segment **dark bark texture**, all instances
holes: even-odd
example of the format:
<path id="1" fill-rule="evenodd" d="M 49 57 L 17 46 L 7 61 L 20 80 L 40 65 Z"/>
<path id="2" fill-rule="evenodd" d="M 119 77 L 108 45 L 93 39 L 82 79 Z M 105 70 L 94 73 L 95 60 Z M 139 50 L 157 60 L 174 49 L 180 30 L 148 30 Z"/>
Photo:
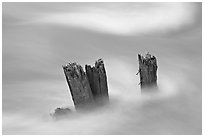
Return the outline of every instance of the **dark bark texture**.
<path id="1" fill-rule="evenodd" d="M 75 63 L 69 63 L 68 65 L 64 66 L 63 67 L 67 82 L 69 86 L 70 91 L 72 96 L 73 101 L 76 109 L 82 107 L 86 106 L 84 105 L 89 105 L 93 103 L 93 97 L 89 83 L 86 73 L 84 72 L 82 67 L 79 65 Z"/>
<path id="2" fill-rule="evenodd" d="M 107 78 L 105 69 L 104 64 L 102 59 L 99 59 L 99 60 L 95 62 L 95 66 L 91 67 L 90 65 L 86 65 L 85 67 L 86 73 L 88 77 L 90 85 L 93 95 L 95 102 L 98 103 L 98 104 L 107 102 L 109 99 L 108 93 L 108 89 Z"/>
<path id="3" fill-rule="evenodd" d="M 157 61 L 155 56 L 152 56 L 148 53 L 147 53 L 144 58 L 142 55 L 138 54 L 139 65 L 140 81 L 141 88 L 157 87 L 157 70 L 158 66 L 157 65 Z"/>

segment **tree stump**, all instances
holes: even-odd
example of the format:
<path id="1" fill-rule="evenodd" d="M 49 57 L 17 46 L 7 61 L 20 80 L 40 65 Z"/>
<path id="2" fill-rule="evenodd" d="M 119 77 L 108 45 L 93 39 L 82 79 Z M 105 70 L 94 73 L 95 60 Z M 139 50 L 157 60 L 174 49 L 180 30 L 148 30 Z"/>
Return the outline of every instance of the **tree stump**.
<path id="1" fill-rule="evenodd" d="M 66 78 L 72 97 L 74 104 L 76 109 L 81 108 L 93 106 L 98 105 L 102 105 L 109 101 L 108 91 L 107 78 L 104 64 L 102 59 L 100 59 L 95 62 L 95 66 L 91 67 L 90 65 L 85 65 L 86 74 L 85 72 L 84 72 L 82 67 L 79 65 L 75 63 L 69 63 L 68 65 L 64 66 L 63 67 L 63 68 Z"/>
<path id="2" fill-rule="evenodd" d="M 155 56 L 151 56 L 148 51 L 148 54 L 147 52 L 144 58 L 142 55 L 138 54 L 139 66 L 139 72 L 138 72 L 140 75 L 140 84 L 142 89 L 144 88 L 157 87 L 157 70 L 158 66 L 157 65 L 157 61 Z"/>
<path id="3" fill-rule="evenodd" d="M 93 96 L 94 99 L 97 104 L 101 104 L 105 103 L 109 100 L 108 91 L 107 78 L 105 69 L 104 64 L 102 59 L 100 59 L 95 62 L 95 66 L 91 67 L 90 65 L 85 65 L 86 74 L 87 74 L 91 89 L 92 90 Z"/>
<path id="4" fill-rule="evenodd" d="M 68 65 L 64 66 L 63 67 L 67 82 L 71 93 L 74 104 L 76 109 L 91 105 L 93 102 L 94 101 L 93 98 L 92 92 L 89 83 L 89 81 L 86 74 L 83 70 L 83 68 L 79 65 L 75 63 L 69 63 Z"/>

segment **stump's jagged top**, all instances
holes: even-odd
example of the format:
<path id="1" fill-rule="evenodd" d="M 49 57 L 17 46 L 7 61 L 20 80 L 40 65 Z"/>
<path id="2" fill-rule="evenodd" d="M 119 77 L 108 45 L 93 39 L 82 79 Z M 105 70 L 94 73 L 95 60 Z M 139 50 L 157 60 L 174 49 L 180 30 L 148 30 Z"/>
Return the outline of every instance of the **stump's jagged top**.
<path id="1" fill-rule="evenodd" d="M 102 59 L 98 59 L 95 63 L 95 67 L 98 68 L 102 65 L 104 65 L 104 63 Z"/>
<path id="2" fill-rule="evenodd" d="M 146 53 L 145 57 L 144 57 L 140 54 L 138 54 L 139 61 L 140 59 L 142 64 L 143 63 L 145 65 L 150 65 L 150 64 L 152 65 L 156 65 L 157 67 L 156 57 L 151 55 L 151 54 L 148 53 L 150 52 Z"/>
<path id="3" fill-rule="evenodd" d="M 63 65 L 64 72 L 65 70 L 68 74 L 69 73 L 72 78 L 83 78 L 85 76 L 85 72 L 83 70 L 82 66 L 74 62 L 75 63 L 70 63 L 64 66 Z"/>

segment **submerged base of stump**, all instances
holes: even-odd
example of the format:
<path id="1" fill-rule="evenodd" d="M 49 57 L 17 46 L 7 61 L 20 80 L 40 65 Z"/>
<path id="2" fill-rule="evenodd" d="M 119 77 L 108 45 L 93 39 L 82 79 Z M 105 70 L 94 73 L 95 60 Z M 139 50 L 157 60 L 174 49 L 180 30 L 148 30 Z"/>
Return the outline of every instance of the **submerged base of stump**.
<path id="1" fill-rule="evenodd" d="M 95 62 L 95 66 L 91 67 L 90 65 L 86 65 L 85 68 L 86 72 L 85 73 L 82 67 L 82 66 L 76 63 L 69 63 L 68 65 L 64 66 L 63 67 L 63 68 L 66 78 L 72 97 L 74 104 L 76 109 L 85 108 L 90 108 L 97 105 L 101 105 L 106 104 L 109 100 L 108 91 L 107 78 L 105 69 L 104 64 L 102 59 L 100 59 Z"/>
<path id="2" fill-rule="evenodd" d="M 58 120 L 64 118 L 65 118 L 71 114 L 72 112 L 72 110 L 68 108 L 62 108 L 64 107 L 60 108 L 56 108 L 53 113 L 52 111 L 50 114 L 50 115 L 53 119 Z"/>

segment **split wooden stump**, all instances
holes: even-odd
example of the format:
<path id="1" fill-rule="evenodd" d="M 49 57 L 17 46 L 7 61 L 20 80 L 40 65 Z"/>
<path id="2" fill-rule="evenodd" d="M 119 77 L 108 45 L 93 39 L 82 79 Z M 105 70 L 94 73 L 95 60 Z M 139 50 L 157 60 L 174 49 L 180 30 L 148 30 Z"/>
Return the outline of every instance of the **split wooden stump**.
<path id="1" fill-rule="evenodd" d="M 138 73 L 140 74 L 140 83 L 141 89 L 148 88 L 157 87 L 157 67 L 158 69 L 156 57 L 149 54 L 149 52 L 147 53 L 146 54 L 144 58 L 142 55 L 138 54 L 139 65 L 139 69 Z"/>
<path id="2" fill-rule="evenodd" d="M 68 65 L 64 66 L 63 67 L 63 68 L 66 78 L 72 97 L 74 104 L 76 109 L 98 105 L 101 105 L 106 103 L 109 101 L 108 90 L 107 78 L 105 69 L 104 64 L 102 59 L 100 59 L 95 62 L 95 66 L 91 67 L 90 65 L 86 65 L 85 68 L 86 72 L 84 72 L 83 68 L 79 64 L 73 63 L 69 63 Z"/>

